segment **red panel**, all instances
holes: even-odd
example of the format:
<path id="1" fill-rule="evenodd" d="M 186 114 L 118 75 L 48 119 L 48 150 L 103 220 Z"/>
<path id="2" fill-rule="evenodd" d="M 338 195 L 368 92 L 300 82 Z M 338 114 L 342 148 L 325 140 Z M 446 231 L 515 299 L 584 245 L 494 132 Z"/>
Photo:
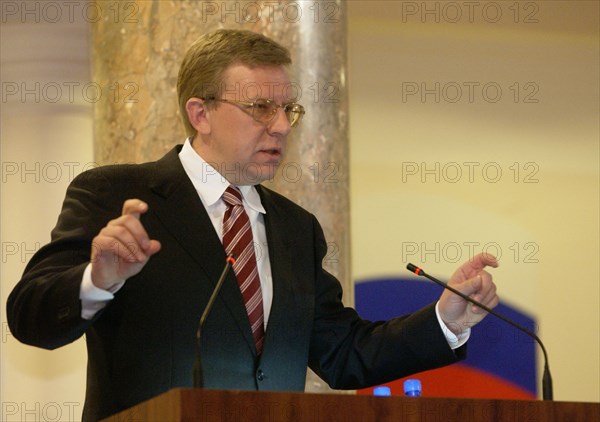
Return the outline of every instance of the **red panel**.
<path id="1" fill-rule="evenodd" d="M 484 398 L 532 400 L 536 398 L 532 393 L 524 389 L 498 377 L 462 364 L 454 365 L 421 373 L 385 384 L 390 387 L 393 395 L 404 396 L 403 383 L 405 379 L 414 378 L 421 380 L 423 390 L 422 397 Z M 373 388 L 358 390 L 358 394 L 372 395 Z"/>

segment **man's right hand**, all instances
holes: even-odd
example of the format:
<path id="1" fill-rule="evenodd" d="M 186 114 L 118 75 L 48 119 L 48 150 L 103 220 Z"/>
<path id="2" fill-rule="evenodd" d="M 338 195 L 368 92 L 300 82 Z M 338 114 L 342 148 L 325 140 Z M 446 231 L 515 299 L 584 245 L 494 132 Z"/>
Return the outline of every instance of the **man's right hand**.
<path id="1" fill-rule="evenodd" d="M 148 204 L 138 199 L 129 199 L 123 203 L 122 215 L 108 223 L 93 240 L 91 252 L 91 262 L 92 266 L 91 273 L 92 282 L 96 287 L 107 290 L 140 272 L 152 255 L 160 250 L 161 244 L 156 240 L 151 240 L 140 221 L 140 215 L 148 211 Z"/>

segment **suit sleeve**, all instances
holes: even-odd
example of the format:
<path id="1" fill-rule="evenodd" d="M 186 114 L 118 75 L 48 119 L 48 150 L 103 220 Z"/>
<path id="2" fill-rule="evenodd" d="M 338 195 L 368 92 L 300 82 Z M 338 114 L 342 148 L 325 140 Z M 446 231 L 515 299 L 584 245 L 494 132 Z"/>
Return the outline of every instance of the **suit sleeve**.
<path id="1" fill-rule="evenodd" d="M 90 260 L 92 240 L 109 220 L 118 216 L 119 210 L 110 208 L 108 199 L 111 191 L 109 182 L 98 172 L 93 170 L 78 176 L 69 186 L 56 227 L 52 230 L 51 241 L 36 253 L 27 265 L 22 278 L 10 294 L 7 301 L 7 318 L 10 330 L 17 339 L 24 343 L 52 350 L 80 338 L 95 319 L 85 320 L 81 318 L 81 305 L 79 294 L 83 273 Z"/>
<path id="2" fill-rule="evenodd" d="M 333 388 L 342 389 L 352 389 L 363 388 L 391 381 L 415 373 L 447 365 L 457 361 L 464 356 L 464 347 L 454 352 L 449 346 L 437 320 L 434 303 L 412 314 L 386 321 L 372 322 L 361 319 L 354 309 L 342 306 L 342 289 L 338 280 L 322 268 L 321 264 L 326 252 L 326 244 L 322 230 L 318 222 L 314 219 L 315 252 L 316 257 L 315 316 L 310 346 L 309 366 Z"/>

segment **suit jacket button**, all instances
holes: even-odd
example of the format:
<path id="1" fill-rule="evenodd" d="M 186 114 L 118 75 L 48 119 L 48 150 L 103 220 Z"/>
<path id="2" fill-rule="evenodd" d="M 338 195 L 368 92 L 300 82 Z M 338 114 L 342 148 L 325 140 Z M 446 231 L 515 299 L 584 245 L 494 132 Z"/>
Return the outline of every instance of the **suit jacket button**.
<path id="1" fill-rule="evenodd" d="M 265 375 L 264 373 L 260 368 L 257 372 L 257 378 L 259 381 L 263 381 L 265 377 Z"/>

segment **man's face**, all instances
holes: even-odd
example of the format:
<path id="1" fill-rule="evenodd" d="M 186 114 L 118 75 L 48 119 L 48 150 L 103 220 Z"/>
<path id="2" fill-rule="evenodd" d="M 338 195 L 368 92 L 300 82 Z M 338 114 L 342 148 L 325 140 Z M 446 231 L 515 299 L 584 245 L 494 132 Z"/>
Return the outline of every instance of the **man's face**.
<path id="1" fill-rule="evenodd" d="M 250 110 L 228 102 L 216 102 L 216 108 L 206 109 L 206 128 L 198 133 L 193 143 L 194 148 L 205 160 L 211 164 L 231 183 L 239 185 L 258 184 L 273 177 L 277 168 L 283 159 L 286 138 L 292 128 L 283 110 L 278 107 L 276 116 L 268 123 L 258 122 L 249 114 Z M 261 98 L 274 100 L 278 104 L 284 104 L 294 100 L 287 95 L 293 95 L 295 91 L 292 87 L 285 68 L 278 66 L 267 66 L 251 68 L 243 65 L 232 65 L 225 71 L 224 82 L 226 87 L 223 91 L 221 99 L 233 101 L 251 101 Z"/>

